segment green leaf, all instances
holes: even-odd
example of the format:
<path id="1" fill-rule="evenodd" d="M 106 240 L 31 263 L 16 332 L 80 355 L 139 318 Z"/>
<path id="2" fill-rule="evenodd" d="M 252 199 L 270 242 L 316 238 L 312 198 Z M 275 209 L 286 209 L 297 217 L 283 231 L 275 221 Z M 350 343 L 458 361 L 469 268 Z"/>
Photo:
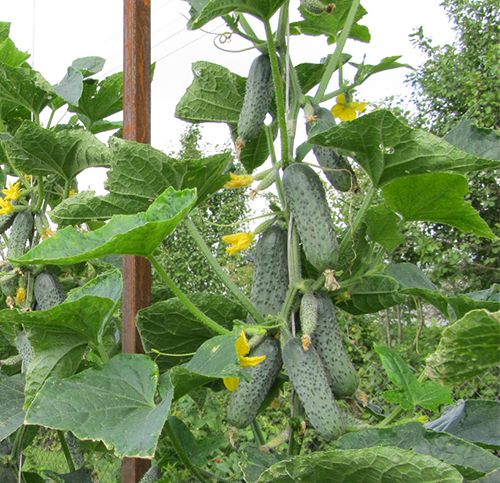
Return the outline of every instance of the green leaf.
<path id="1" fill-rule="evenodd" d="M 398 281 L 403 289 L 412 288 L 416 287 L 434 291 L 437 290 L 436 286 L 430 281 L 423 271 L 418 268 L 417 266 L 410 263 L 391 263 L 385 268 L 384 272 Z"/>
<path id="2" fill-rule="evenodd" d="M 18 67 L 22 66 L 27 59 L 31 56 L 29 53 L 20 51 L 15 45 L 13 41 L 8 37 L 10 28 L 10 23 L 1 22 L 8 25 L 6 32 L 7 36 L 0 38 L 0 63 L 5 64 L 12 67 Z"/>
<path id="3" fill-rule="evenodd" d="M 115 302 L 119 301 L 121 297 L 123 286 L 123 278 L 121 272 L 117 270 L 107 272 L 103 273 L 91 280 L 83 286 L 78 288 L 70 293 L 64 303 L 68 303 L 82 298 L 87 295 L 111 299 Z"/>
<path id="4" fill-rule="evenodd" d="M 26 401 L 24 405 L 28 406 L 39 389 L 50 376 L 67 377 L 73 375 L 81 361 L 88 344 L 98 345 L 99 330 L 103 321 L 115 303 L 111 299 L 90 296 L 86 296 L 73 302 L 67 302 L 44 311 L 23 312 L 8 309 L 0 311 L 0 324 L 21 324 L 25 327 L 28 339 L 34 350 L 35 356 L 27 371 L 26 380 Z"/>
<path id="5" fill-rule="evenodd" d="M 24 375 L 20 374 L 9 377 L 0 374 L 0 441 L 5 439 L 23 425 L 24 421 L 25 413 L 23 409 L 25 397 L 24 393 L 25 381 Z"/>
<path id="6" fill-rule="evenodd" d="M 269 20 L 286 0 L 187 0 L 191 6 L 190 13 L 190 18 L 188 22 L 188 28 L 192 30 L 200 28 L 210 21 L 218 17 L 234 12 L 240 12 L 247 13 L 262 20 Z"/>
<path id="7" fill-rule="evenodd" d="M 500 347 L 498 343 L 500 339 L 500 312 L 490 313 L 485 310 L 475 310 L 468 313 L 456 322 L 445 329 L 437 350 L 427 358 L 427 373 L 430 378 L 437 381 L 441 384 L 449 386 L 457 385 L 469 380 L 476 376 L 483 375 L 488 369 L 497 365 L 500 357 Z"/>
<path id="8" fill-rule="evenodd" d="M 496 483 L 499 481 L 500 477 L 500 470 L 496 470 L 477 480 L 475 480 L 475 483 Z"/>
<path id="9" fill-rule="evenodd" d="M 500 426 L 500 401 L 476 400 L 460 400 L 456 405 L 448 406 L 443 409 L 441 417 L 435 421 L 429 422 L 425 425 L 429 429 L 445 432 L 466 440 L 498 450 L 500 447 L 500 433 L 497 431 Z"/>
<path id="10" fill-rule="evenodd" d="M 360 282 L 349 287 L 347 293 L 334 293 L 333 298 L 340 297 L 340 300 L 335 302 L 339 308 L 355 315 L 374 313 L 401 303 L 407 298 L 399 293 L 400 287 L 399 283 L 391 277 L 383 275 L 375 275 L 371 276 L 363 277 Z"/>
<path id="11" fill-rule="evenodd" d="M 328 58 L 334 54 L 329 54 L 324 62 L 318 64 L 310 63 L 303 63 L 295 66 L 298 80 L 303 94 L 307 94 L 310 90 L 320 83 L 322 76 L 323 76 Z M 342 64 L 347 63 L 352 57 L 350 54 L 342 54 Z"/>
<path id="12" fill-rule="evenodd" d="M 72 227 L 65 228 L 35 247 L 20 258 L 19 262 L 23 264 L 73 264 L 113 254 L 124 254 L 148 257 L 153 253 L 156 248 L 176 227 L 189 212 L 196 201 L 196 190 L 186 190 L 178 192 L 169 187 L 157 200 L 151 204 L 147 211 L 134 215 L 115 215 L 109 222 L 100 229 L 87 233 L 82 233 Z"/>
<path id="13" fill-rule="evenodd" d="M 335 10 L 332 12 L 312 13 L 302 6 L 299 9 L 304 20 L 290 24 L 290 31 L 291 35 L 298 35 L 302 34 L 314 36 L 326 35 L 330 44 L 335 42 L 339 33 L 344 27 L 350 8 L 352 2 L 349 0 L 340 0 L 335 3 Z M 365 42 L 369 42 L 370 35 L 366 27 L 353 25 L 349 37 Z M 354 21 L 358 22 L 367 12 L 361 5 L 357 10 Z"/>
<path id="14" fill-rule="evenodd" d="M 365 221 L 367 228 L 367 233 L 371 240 L 380 244 L 387 250 L 391 251 L 401 244 L 406 237 L 401 230 L 401 220 L 394 212 L 390 210 L 384 205 L 379 205 L 369 209 L 366 216 Z"/>
<path id="15" fill-rule="evenodd" d="M 19 170 L 34 175 L 50 175 L 57 174 L 69 182 L 85 169 L 91 167 L 110 167 L 110 156 L 109 149 L 93 135 L 84 129 L 69 129 L 56 132 L 46 129 L 36 123 L 25 121 L 18 130 L 13 138 L 3 143 L 10 161 Z"/>
<path id="16" fill-rule="evenodd" d="M 399 387 L 399 391 L 387 391 L 383 393 L 385 399 L 390 402 L 400 403 L 403 409 L 413 409 L 417 404 L 424 408 L 437 411 L 439 405 L 452 402 L 451 395 L 451 389 L 445 388 L 434 382 L 430 381 L 422 383 L 417 379 L 406 363 L 397 352 L 387 347 L 375 345 L 375 349 L 379 355 L 385 370 L 390 380 Z"/>
<path id="17" fill-rule="evenodd" d="M 178 400 L 178 399 L 194 390 L 212 382 L 218 378 L 206 376 L 187 370 L 185 366 L 173 366 L 166 374 L 168 374 L 174 387 L 174 400 Z"/>
<path id="18" fill-rule="evenodd" d="M 414 175 L 438 171 L 450 171 L 464 173 L 488 169 L 496 169 L 500 167 L 500 162 L 476 157 L 454 147 L 447 142 L 423 130 L 411 128 L 400 120 L 389 110 L 380 109 L 349 122 L 345 122 L 324 132 L 313 136 L 309 141 L 316 144 L 341 148 L 356 153 L 355 159 L 364 169 L 376 187 L 380 187 L 393 179 Z"/>
<path id="19" fill-rule="evenodd" d="M 433 457 L 455 467 L 467 479 L 474 480 L 500 467 L 500 460 L 488 451 L 477 446 L 470 442 L 449 434 L 428 430 L 419 422 L 410 422 L 406 424 L 397 425 L 390 428 L 369 428 L 343 436 L 335 445 L 335 449 L 360 449 L 381 446 L 397 447 L 404 450 L 412 450 L 416 453 Z"/>
<path id="20" fill-rule="evenodd" d="M 407 64 L 403 64 L 395 62 L 403 56 L 390 56 L 382 59 L 379 64 L 374 65 L 368 64 L 362 64 L 351 62 L 350 64 L 356 67 L 358 70 L 356 74 L 356 79 L 360 78 L 364 80 L 368 79 L 372 75 L 383 71 L 390 70 L 396 68 L 404 67 L 411 68 L 411 66 Z"/>
<path id="21" fill-rule="evenodd" d="M 138 354 L 122 354 L 115 357 L 108 363 L 95 368 L 89 369 L 67 379 L 52 378 L 47 381 L 36 397 L 27 415 L 28 424 L 38 424 L 60 430 L 71 430 L 78 439 L 102 440 L 109 449 L 113 449 L 117 457 L 134 457 L 153 458 L 159 436 L 169 412 L 172 395 L 172 388 L 167 378 L 162 378 L 160 387 L 157 366 L 146 356 Z M 162 400 L 159 404 L 155 404 L 155 397 L 159 388 Z"/>
<path id="22" fill-rule="evenodd" d="M 203 324 L 176 298 L 172 298 L 165 301 L 159 302 L 139 311 L 136 317 L 136 322 L 146 353 L 154 358 L 162 372 L 173 366 L 187 362 L 203 343 L 214 336 L 213 332 Z M 235 319 L 243 320 L 246 316 L 245 310 L 224 296 L 206 293 L 190 294 L 190 301 L 204 313 L 227 329 L 231 330 Z M 171 356 L 162 354 L 172 354 Z"/>
<path id="23" fill-rule="evenodd" d="M 93 483 L 93 479 L 91 477 L 91 469 L 83 467 L 77 470 L 67 473 L 62 474 L 49 470 L 44 470 L 43 473 L 54 481 L 64 483 Z"/>
<path id="24" fill-rule="evenodd" d="M 451 225 L 465 232 L 471 232 L 479 236 L 494 239 L 495 235 L 473 207 L 470 202 L 465 202 L 464 197 L 468 192 L 468 182 L 465 176 L 453 173 L 430 173 L 403 178 L 395 180 L 384 186 L 382 194 L 386 204 L 389 208 L 401 214 L 405 221 L 426 221 Z"/>
<path id="25" fill-rule="evenodd" d="M 236 125 L 239 119 L 245 93 L 246 79 L 235 74 L 223 66 L 203 61 L 199 61 L 192 64 L 194 80 L 176 107 L 175 117 L 192 123 L 207 122 L 221 122 Z"/>
<path id="26" fill-rule="evenodd" d="M 96 56 L 89 56 L 76 59 L 72 62 L 72 66 L 80 71 L 85 78 L 96 73 L 101 72 L 106 62 L 104 58 Z"/>
<path id="27" fill-rule="evenodd" d="M 445 140 L 456 147 L 473 155 L 483 158 L 495 160 L 500 160 L 500 136 L 496 130 L 492 129 L 480 128 L 474 125 L 472 121 L 462 119 L 458 125 L 444 136 Z"/>
<path id="28" fill-rule="evenodd" d="M 360 450 L 341 450 L 318 452 L 312 454 L 301 456 L 275 464 L 262 474 L 257 483 L 394 483 L 462 483 L 463 479 L 460 473 L 454 468 L 432 457 L 416 454 L 414 452 L 392 447 L 374 447 Z"/>
<path id="29" fill-rule="evenodd" d="M 58 95 L 67 102 L 71 104 L 77 104 L 82 94 L 83 90 L 83 81 L 84 77 L 81 71 L 72 66 L 69 66 L 66 74 L 59 84 L 55 85 L 54 88 Z"/>

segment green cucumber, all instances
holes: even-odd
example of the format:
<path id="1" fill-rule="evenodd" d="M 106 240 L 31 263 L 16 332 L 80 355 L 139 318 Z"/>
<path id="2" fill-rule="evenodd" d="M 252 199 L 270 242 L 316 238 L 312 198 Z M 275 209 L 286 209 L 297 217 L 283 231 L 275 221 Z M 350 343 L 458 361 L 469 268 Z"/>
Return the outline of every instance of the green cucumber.
<path id="1" fill-rule="evenodd" d="M 302 342 L 304 350 L 308 350 L 310 345 L 311 335 L 314 331 L 317 324 L 318 316 L 318 301 L 313 293 L 309 292 L 302 296 L 300 308 L 300 317 L 302 333 Z"/>
<path id="2" fill-rule="evenodd" d="M 316 295 L 319 304 L 318 319 L 316 327 L 311 340 L 312 344 L 323 362 L 328 378 L 330 386 L 335 396 L 339 398 L 352 397 L 355 393 L 359 385 L 359 376 L 344 346 L 340 329 L 337 320 L 336 313 L 336 309 L 330 297 L 325 292 L 321 292 Z"/>
<path id="3" fill-rule="evenodd" d="M 139 483 L 154 483 L 158 482 L 162 477 L 163 479 L 163 472 L 159 466 L 158 465 L 154 465 L 149 468 L 149 469 L 144 475 L 141 479 Z"/>
<path id="4" fill-rule="evenodd" d="M 34 294 L 37 305 L 37 310 L 47 310 L 62 303 L 66 299 L 67 294 L 58 277 L 54 274 L 46 270 L 38 275 L 35 279 L 34 288 Z"/>
<path id="5" fill-rule="evenodd" d="M 313 150 L 318 162 L 321 167 L 325 168 L 324 173 L 332 186 L 338 190 L 344 192 L 352 190 L 357 191 L 358 187 L 356 178 L 351 166 L 347 158 L 339 154 L 336 148 L 318 145 L 314 145 Z M 325 120 L 335 123 L 334 117 L 330 110 L 322 107 L 315 107 L 314 112 L 318 120 Z M 311 123 L 309 121 L 306 125 L 306 131 L 309 133 Z M 321 131 L 316 130 L 315 134 Z"/>
<path id="6" fill-rule="evenodd" d="M 312 168 L 302 163 L 293 163 L 285 169 L 282 182 L 288 209 L 293 216 L 306 258 L 316 268 L 322 272 L 335 269 L 338 261 L 339 252 L 335 229 L 326 197 L 325 191 L 320 179 Z"/>
<path id="7" fill-rule="evenodd" d="M 327 375 L 318 354 L 312 345 L 305 351 L 299 338 L 291 337 L 285 345 L 282 354 L 284 366 L 297 393 L 304 407 L 305 412 L 311 423 L 322 436 L 327 439 L 336 439 L 345 433 L 346 425 L 344 416 L 336 401 L 328 383 Z"/>
<path id="8" fill-rule="evenodd" d="M 322 0 L 301 0 L 301 6 L 307 11 L 315 14 L 319 14 L 324 12 L 326 8 L 326 4 L 325 6 L 321 1 Z"/>
<path id="9" fill-rule="evenodd" d="M 289 284 L 287 258 L 287 234 L 285 230 L 278 225 L 273 225 L 267 229 L 261 234 L 256 247 L 254 258 L 254 271 L 250 299 L 256 308 L 263 317 L 278 315 L 285 301 L 287 289 Z M 248 315 L 247 323 L 251 324 L 255 324 L 255 320 Z"/>
<path id="10" fill-rule="evenodd" d="M 77 469 L 82 468 L 85 462 L 85 458 L 84 455 L 80 449 L 79 441 L 74 434 L 70 431 L 66 431 L 65 435 L 67 446 L 74 464 Z"/>
<path id="11" fill-rule="evenodd" d="M 34 224 L 33 214 L 29 211 L 23 211 L 18 213 L 13 222 L 8 241 L 8 249 L 7 258 L 15 260 L 24 255 L 26 249 L 26 245 L 32 235 Z"/>
<path id="12" fill-rule="evenodd" d="M 238 123 L 238 135 L 244 145 L 246 141 L 256 138 L 259 134 L 264 124 L 265 118 L 269 110 L 274 94 L 274 87 L 270 59 L 267 54 L 262 54 L 255 59 L 251 66 L 247 80 L 244 100 Z"/>
<path id="13" fill-rule="evenodd" d="M 17 273 L 13 272 L 13 268 L 10 264 L 6 264 L 1 268 L 0 273 L 0 288 L 3 293 L 6 297 L 12 297 L 15 295 L 18 288 L 20 275 Z"/>
<path id="14" fill-rule="evenodd" d="M 254 420 L 267 394 L 277 377 L 282 366 L 281 350 L 279 342 L 274 337 L 268 337 L 250 353 L 250 357 L 265 356 L 267 358 L 255 366 L 248 366 L 243 369 L 251 378 L 248 382 L 240 378 L 238 389 L 234 392 L 229 406 L 227 418 L 229 423 L 238 428 L 245 428 Z"/>
<path id="15" fill-rule="evenodd" d="M 1 234 L 5 233 L 7 229 L 11 227 L 17 214 L 17 212 L 13 211 L 11 213 L 5 214 L 0 215 L 0 234 Z"/>
<path id="16" fill-rule="evenodd" d="M 26 372 L 28 367 L 34 359 L 34 351 L 24 331 L 21 331 L 17 336 L 16 340 L 16 344 L 19 354 L 22 358 L 22 372 Z"/>

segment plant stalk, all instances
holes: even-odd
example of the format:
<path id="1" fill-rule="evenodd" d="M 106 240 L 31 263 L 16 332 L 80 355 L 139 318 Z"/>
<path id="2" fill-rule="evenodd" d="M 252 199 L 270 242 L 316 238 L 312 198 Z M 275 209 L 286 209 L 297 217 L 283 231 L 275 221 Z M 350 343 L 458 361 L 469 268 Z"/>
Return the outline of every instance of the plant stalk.
<path id="1" fill-rule="evenodd" d="M 68 465 L 69 471 L 70 473 L 76 471 L 76 469 L 70 452 L 67 443 L 64 433 L 60 430 L 58 430 L 57 433 L 62 449 Z"/>

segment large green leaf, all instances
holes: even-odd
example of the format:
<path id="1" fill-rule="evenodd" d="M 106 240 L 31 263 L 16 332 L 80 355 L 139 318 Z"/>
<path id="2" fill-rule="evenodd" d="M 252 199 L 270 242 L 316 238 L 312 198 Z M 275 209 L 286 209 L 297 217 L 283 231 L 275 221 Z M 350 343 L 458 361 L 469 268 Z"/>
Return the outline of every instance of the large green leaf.
<path id="1" fill-rule="evenodd" d="M 76 371 L 88 344 L 97 345 L 99 330 L 103 321 L 115 303 L 110 299 L 90 296 L 86 296 L 73 302 L 67 302 L 44 311 L 22 312 L 15 310 L 6 310 L 0 311 L 0 323 L 21 324 L 25 327 L 29 341 L 35 351 L 35 356 L 27 371 L 26 378 L 26 407 L 30 404 L 36 393 L 50 376 L 67 377 L 73 375 Z"/>
<path id="2" fill-rule="evenodd" d="M 190 15 L 191 17 L 188 22 L 188 28 L 194 30 L 202 27 L 210 21 L 218 17 L 234 12 L 241 12 L 250 14 L 262 20 L 269 20 L 286 0 L 186 0 L 191 4 Z"/>
<path id="3" fill-rule="evenodd" d="M 24 375 L 19 374 L 11 377 L 7 377 L 0 373 L 0 442 L 18 429 L 24 423 L 25 412 L 23 409 L 25 397 L 24 392 L 25 382 Z"/>
<path id="4" fill-rule="evenodd" d="M 385 370 L 390 380 L 400 388 L 394 391 L 387 391 L 383 393 L 384 398 L 390 402 L 400 403 L 403 409 L 412 409 L 418 405 L 430 410 L 437 411 L 439 404 L 452 404 L 451 393 L 451 389 L 443 387 L 432 381 L 421 383 L 398 353 L 391 348 L 375 345 L 375 349 L 379 355 Z"/>
<path id="5" fill-rule="evenodd" d="M 362 116 L 352 121 L 343 123 L 324 132 L 312 136 L 309 141 L 321 145 L 338 147 L 356 153 L 355 158 L 367 173 L 375 186 L 379 187 L 396 178 L 438 171 L 450 171 L 464 173 L 487 169 L 495 169 L 500 167 L 500 162 L 476 157 L 458 149 L 447 142 L 423 130 L 411 128 L 400 120 L 390 111 L 381 109 Z"/>
<path id="6" fill-rule="evenodd" d="M 14 67 L 18 67 L 22 65 L 30 56 L 28 53 L 20 51 L 15 45 L 13 41 L 9 38 L 11 22 L 1 22 L 0 31 L 0 63 L 8 65 Z"/>
<path id="7" fill-rule="evenodd" d="M 225 67 L 204 61 L 193 62 L 192 70 L 194 75 L 194 80 L 176 107 L 175 117 L 190 122 L 222 122 L 230 124 L 237 124 L 243 103 L 246 81 L 243 77 L 238 76 Z"/>
<path id="8" fill-rule="evenodd" d="M 83 81 L 84 77 L 81 71 L 72 66 L 68 67 L 66 75 L 63 78 L 54 88 L 58 95 L 67 102 L 71 104 L 77 104 L 82 94 L 83 90 Z"/>
<path id="9" fill-rule="evenodd" d="M 181 366 L 173 366 L 166 374 L 168 374 L 174 387 L 174 399 L 176 400 L 196 389 L 212 382 L 218 378 L 215 377 L 206 376 L 190 371 L 183 365 Z"/>
<path id="10" fill-rule="evenodd" d="M 335 449 L 360 449 L 381 446 L 397 447 L 401 449 L 412 450 L 416 453 L 433 457 L 455 467 L 467 480 L 474 480 L 500 467 L 500 460 L 488 451 L 479 447 L 472 443 L 449 434 L 428 430 L 419 422 L 411 422 L 406 424 L 398 425 L 388 428 L 369 428 L 343 436 L 335 445 Z"/>
<path id="11" fill-rule="evenodd" d="M 417 266 L 410 263 L 391 263 L 385 268 L 384 272 L 397 280 L 403 289 L 418 287 L 419 288 L 423 288 L 429 290 L 437 290 L 436 286 L 432 283 L 422 270 L 420 270 Z"/>
<path id="12" fill-rule="evenodd" d="M 136 354 L 122 354 L 113 358 L 110 362 L 95 368 L 89 369 L 67 379 L 52 378 L 48 380 L 36 397 L 26 417 L 28 424 L 38 424 L 60 430 L 70 430 L 80 439 L 102 440 L 119 457 L 134 457 L 153 458 L 159 436 L 169 412 L 173 392 L 168 378 L 162 378 L 159 385 L 158 367 L 147 356 Z M 158 389 L 162 399 L 157 405 L 155 399 Z"/>
<path id="13" fill-rule="evenodd" d="M 471 121 L 463 119 L 457 126 L 445 135 L 444 139 L 451 144 L 462 150 L 479 157 L 495 160 L 500 160 L 500 136 L 497 131 L 493 129 L 479 128 Z"/>
<path id="14" fill-rule="evenodd" d="M 149 257 L 167 235 L 171 233 L 187 214 L 193 206 L 196 200 L 196 194 L 195 190 L 176 191 L 172 188 L 168 188 L 146 211 L 135 215 L 116 215 L 109 222 L 100 229 L 87 233 L 82 233 L 72 227 L 65 228 L 32 249 L 18 260 L 23 264 L 72 264 L 106 256 L 113 254 L 123 254 Z"/>
<path id="15" fill-rule="evenodd" d="M 482 310 L 475 310 L 470 312 L 453 324 L 445 329 L 438 347 L 436 351 L 427 358 L 427 373 L 429 377 L 444 385 L 451 386 L 460 384 L 476 376 L 483 375 L 488 369 L 497 365 L 500 358 L 500 312 L 492 313 Z"/>
<path id="16" fill-rule="evenodd" d="M 5 150 L 10 161 L 15 167 L 23 172 L 35 175 L 50 175 L 57 174 L 69 182 L 85 169 L 91 167 L 110 167 L 110 154 L 108 148 L 89 132 L 82 129 L 69 129 L 56 132 L 44 128 L 36 123 L 25 121 L 12 139 L 4 142 Z"/>
<path id="17" fill-rule="evenodd" d="M 66 303 L 77 300 L 87 295 L 106 298 L 110 299 L 116 302 L 120 301 L 123 287 L 123 278 L 121 272 L 118 270 L 114 270 L 100 274 L 83 286 L 71 292 L 65 302 Z"/>
<path id="18" fill-rule="evenodd" d="M 452 434 L 463 439 L 498 450 L 500 447 L 500 433 L 498 429 L 500 426 L 500 401 L 486 400 L 460 400 L 456 405 L 444 407 L 442 415 L 439 419 L 426 423 L 427 428 Z"/>
<path id="19" fill-rule="evenodd" d="M 165 301 L 159 302 L 139 311 L 136 318 L 136 322 L 146 353 L 155 359 L 161 371 L 190 360 L 192 356 L 204 342 L 216 334 L 203 324 L 175 297 Z M 210 318 L 216 321 L 224 327 L 231 331 L 234 319 L 243 320 L 246 316 L 244 310 L 226 297 L 207 293 L 191 294 L 190 301 Z"/>
<path id="20" fill-rule="evenodd" d="M 375 447 L 359 450 L 341 450 L 318 452 L 312 454 L 301 456 L 275 464 L 262 474 L 257 483 L 394 483 L 462 483 L 463 479 L 460 473 L 454 468 L 432 457 L 417 454 L 412 451 L 402 450 L 398 448 Z"/>
<path id="21" fill-rule="evenodd" d="M 306 94 L 314 87 L 319 84 L 324 73 L 328 59 L 333 54 L 329 54 L 323 63 L 316 64 L 312 63 L 306 63 L 298 64 L 295 68 L 297 74 L 297 78 L 303 93 Z M 350 54 L 342 54 L 342 64 L 347 63 L 352 57 Z"/>
<path id="22" fill-rule="evenodd" d="M 447 224 L 455 227 L 465 232 L 471 232 L 479 236 L 490 238 L 497 238 L 476 210 L 471 206 L 470 202 L 465 202 L 464 197 L 468 192 L 468 182 L 464 175 L 452 173 L 428 173 L 394 180 L 382 188 L 382 195 L 388 207 L 403 216 L 405 221 L 424 221 Z"/>
<path id="23" fill-rule="evenodd" d="M 382 245 L 386 250 L 391 251 L 401 244 L 401 242 L 407 237 L 402 233 L 401 226 L 401 219 L 394 212 L 390 210 L 384 205 L 379 205 L 369 209 L 365 219 L 365 223 L 367 226 L 367 233 L 370 239 Z"/>

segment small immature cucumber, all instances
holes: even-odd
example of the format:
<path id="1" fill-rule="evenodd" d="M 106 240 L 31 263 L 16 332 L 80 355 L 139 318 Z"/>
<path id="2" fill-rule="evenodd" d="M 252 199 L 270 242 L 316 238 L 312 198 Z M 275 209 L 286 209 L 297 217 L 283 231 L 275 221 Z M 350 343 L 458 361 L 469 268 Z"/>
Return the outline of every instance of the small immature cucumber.
<path id="1" fill-rule="evenodd" d="M 341 436 L 345 431 L 345 422 L 344 417 L 331 391 L 325 371 L 320 358 L 312 345 L 305 351 L 299 338 L 293 337 L 284 346 L 282 355 L 285 368 L 296 391 L 304 407 L 305 412 L 311 423 L 322 436 L 327 439 L 335 439 Z"/>
<path id="2" fill-rule="evenodd" d="M 27 243 L 33 231 L 34 221 L 32 213 L 26 210 L 18 213 L 13 222 L 9 237 L 7 258 L 15 260 L 24 255 Z"/>
<path id="3" fill-rule="evenodd" d="M 13 297 L 18 289 L 18 284 L 20 276 L 18 273 L 13 273 L 13 267 L 9 264 L 7 264 L 1 268 L 0 273 L 0 288 L 3 293 L 6 297 Z"/>
<path id="4" fill-rule="evenodd" d="M 319 14 L 325 11 L 326 5 L 325 5 L 320 1 L 322 0 L 301 0 L 301 6 L 305 8 L 308 11 L 315 14 Z"/>
<path id="5" fill-rule="evenodd" d="M 345 192 L 352 190 L 356 191 L 358 187 L 355 175 L 347 158 L 339 154 L 336 148 L 316 145 L 314 145 L 313 150 L 319 164 L 324 168 L 325 175 L 333 187 L 340 191 Z M 315 107 L 314 112 L 318 120 L 322 119 L 335 122 L 334 117 L 330 110 L 322 107 Z M 311 123 L 306 123 L 306 131 L 309 133 Z"/>
<path id="6" fill-rule="evenodd" d="M 248 426 L 256 416 L 263 401 L 278 375 L 282 366 L 281 349 L 278 341 L 272 337 L 268 337 L 250 353 L 250 357 L 266 355 L 266 359 L 255 366 L 249 366 L 244 369 L 251 377 L 250 382 L 240 379 L 237 391 L 233 393 L 227 416 L 228 422 L 232 425 L 238 428 L 244 428 Z"/>
<path id="7" fill-rule="evenodd" d="M 38 309 L 41 310 L 47 310 L 62 303 L 66 299 L 67 294 L 58 277 L 50 271 L 44 271 L 35 278 L 34 289 L 34 294 Z"/>
<path id="8" fill-rule="evenodd" d="M 317 324 L 318 316 L 318 301 L 313 293 L 305 293 L 301 299 L 300 312 L 300 317 L 302 333 L 302 342 L 304 350 L 308 351 L 311 340 L 311 335 L 314 331 Z"/>
<path id="9" fill-rule="evenodd" d="M 254 270 L 251 294 L 250 298 L 255 307 L 264 318 L 270 315 L 278 315 L 285 301 L 287 289 L 289 284 L 287 258 L 287 234 L 285 230 L 278 225 L 273 225 L 263 232 L 260 237 L 256 247 L 254 261 Z M 255 324 L 255 320 L 249 316 L 247 319 L 247 323 Z"/>
<path id="10" fill-rule="evenodd" d="M 22 372 L 25 372 L 28 367 L 31 363 L 34 357 L 34 351 L 24 331 L 23 331 L 18 334 L 16 341 L 16 345 L 19 353 L 22 359 Z"/>
<path id="11" fill-rule="evenodd" d="M 247 80 L 243 106 L 240 115 L 238 125 L 238 136 L 243 140 L 243 144 L 248 140 L 256 138 L 259 134 L 263 126 L 265 118 L 269 110 L 274 94 L 274 87 L 270 60 L 268 54 L 261 54 L 252 63 Z"/>
<path id="12" fill-rule="evenodd" d="M 335 269 L 338 261 L 339 252 L 335 229 L 326 197 L 325 191 L 319 177 L 312 168 L 302 163 L 293 163 L 286 168 L 283 175 L 282 183 L 287 205 L 294 219 L 306 258 L 317 269 L 322 272 Z"/>
<path id="13" fill-rule="evenodd" d="M 70 431 L 66 431 L 65 435 L 66 439 L 67 446 L 74 464 L 77 469 L 82 468 L 85 462 L 85 458 L 80 448 L 79 442 L 74 433 Z"/>
<path id="14" fill-rule="evenodd" d="M 158 465 L 153 465 L 144 475 L 142 478 L 139 483 L 155 483 L 159 481 L 164 475 L 163 476 L 163 472 L 161 469 Z"/>
<path id="15" fill-rule="evenodd" d="M 320 357 L 326 370 L 330 386 L 335 396 L 339 398 L 352 397 L 355 393 L 359 385 L 359 376 L 351 361 L 349 356 L 344 346 L 340 329 L 338 325 L 336 314 L 336 309 L 330 297 L 325 292 L 321 292 L 316 295 L 319 307 L 317 327 L 312 335 L 312 344 Z"/>
<path id="16" fill-rule="evenodd" d="M 5 214 L 0 215 L 0 234 L 4 234 L 6 230 L 11 227 L 15 218 L 17 214 L 17 212 L 13 211 L 11 213 Z"/>

